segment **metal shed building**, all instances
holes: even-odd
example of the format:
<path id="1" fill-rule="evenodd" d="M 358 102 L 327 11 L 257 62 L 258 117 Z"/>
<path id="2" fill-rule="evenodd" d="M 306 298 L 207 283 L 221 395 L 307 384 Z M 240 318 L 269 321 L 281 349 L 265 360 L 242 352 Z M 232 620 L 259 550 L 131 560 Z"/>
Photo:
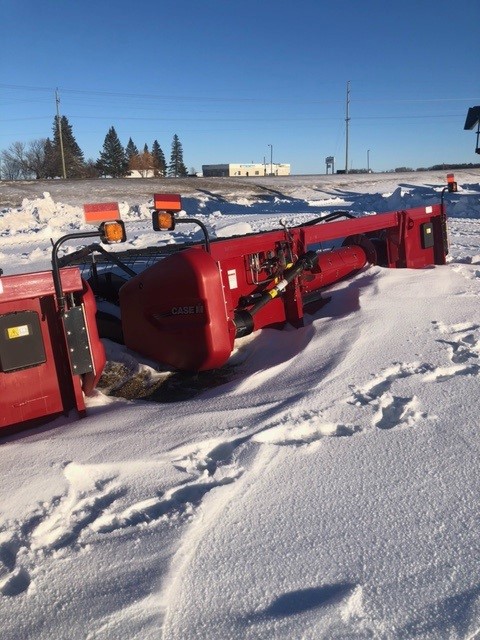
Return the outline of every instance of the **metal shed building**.
<path id="1" fill-rule="evenodd" d="M 290 175 L 290 164 L 273 163 L 271 166 L 270 163 L 262 164 L 264 163 L 231 163 L 229 164 L 218 164 L 202 165 L 202 172 L 204 177 L 232 177 L 236 176 L 245 177 L 266 176 L 270 175 L 279 176 L 283 176 Z"/>

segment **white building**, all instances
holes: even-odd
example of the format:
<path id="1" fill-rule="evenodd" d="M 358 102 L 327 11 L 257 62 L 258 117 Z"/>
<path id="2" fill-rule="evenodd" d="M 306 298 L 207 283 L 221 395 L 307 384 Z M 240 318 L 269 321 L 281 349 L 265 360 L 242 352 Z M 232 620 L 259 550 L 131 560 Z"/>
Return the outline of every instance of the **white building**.
<path id="1" fill-rule="evenodd" d="M 153 169 L 133 169 L 129 170 L 125 177 L 130 178 L 151 178 L 155 177 L 155 173 Z"/>
<path id="2" fill-rule="evenodd" d="M 278 176 L 283 176 L 290 175 L 290 164 L 271 163 L 259 163 L 239 164 L 232 163 L 228 164 L 220 164 L 202 165 L 203 177 L 232 177 L 236 176 L 249 177 L 267 176 L 271 175 Z"/>

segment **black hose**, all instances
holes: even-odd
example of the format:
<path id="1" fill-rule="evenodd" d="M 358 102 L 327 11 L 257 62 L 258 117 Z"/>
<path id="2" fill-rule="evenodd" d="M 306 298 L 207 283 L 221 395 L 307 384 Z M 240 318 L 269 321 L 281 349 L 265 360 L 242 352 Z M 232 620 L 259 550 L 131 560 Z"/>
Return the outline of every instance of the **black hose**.
<path id="1" fill-rule="evenodd" d="M 290 267 L 285 270 L 283 274 L 283 279 L 272 288 L 262 293 L 257 302 L 248 310 L 239 310 L 235 312 L 234 321 L 236 328 L 236 337 L 242 337 L 250 334 L 253 330 L 254 326 L 253 317 L 257 313 L 270 302 L 283 292 L 289 283 L 290 283 L 305 270 L 312 270 L 318 261 L 318 254 L 314 251 L 309 251 L 302 256 Z"/>
<path id="2" fill-rule="evenodd" d="M 338 218 L 344 217 L 352 219 L 356 218 L 356 216 L 346 211 L 336 211 L 330 213 L 325 216 L 319 217 L 306 222 L 291 228 L 301 227 L 306 226 L 312 226 L 319 223 L 326 222 L 330 222 Z"/>

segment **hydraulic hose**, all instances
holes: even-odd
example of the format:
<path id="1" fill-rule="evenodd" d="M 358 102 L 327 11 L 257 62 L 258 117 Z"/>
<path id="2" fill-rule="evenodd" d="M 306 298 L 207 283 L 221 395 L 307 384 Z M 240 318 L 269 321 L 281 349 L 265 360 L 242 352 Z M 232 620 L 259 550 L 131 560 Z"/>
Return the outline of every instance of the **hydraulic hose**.
<path id="1" fill-rule="evenodd" d="M 236 328 L 236 337 L 242 337 L 250 334 L 254 328 L 254 316 L 264 307 L 283 292 L 289 284 L 305 270 L 312 270 L 315 266 L 318 260 L 317 252 L 309 251 L 302 256 L 291 266 L 284 271 L 282 280 L 269 290 L 263 292 L 255 304 L 248 310 L 238 310 L 235 312 L 234 321 Z"/>

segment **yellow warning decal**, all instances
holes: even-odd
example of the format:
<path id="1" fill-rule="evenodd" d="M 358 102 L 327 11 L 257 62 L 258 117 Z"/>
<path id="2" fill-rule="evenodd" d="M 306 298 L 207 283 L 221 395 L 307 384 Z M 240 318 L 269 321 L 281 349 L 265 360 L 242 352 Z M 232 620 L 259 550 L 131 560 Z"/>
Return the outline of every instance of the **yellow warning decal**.
<path id="1" fill-rule="evenodd" d="M 21 337 L 27 336 L 30 334 L 28 325 L 20 325 L 22 326 L 11 327 L 7 328 L 7 333 L 8 339 L 13 339 Z"/>

